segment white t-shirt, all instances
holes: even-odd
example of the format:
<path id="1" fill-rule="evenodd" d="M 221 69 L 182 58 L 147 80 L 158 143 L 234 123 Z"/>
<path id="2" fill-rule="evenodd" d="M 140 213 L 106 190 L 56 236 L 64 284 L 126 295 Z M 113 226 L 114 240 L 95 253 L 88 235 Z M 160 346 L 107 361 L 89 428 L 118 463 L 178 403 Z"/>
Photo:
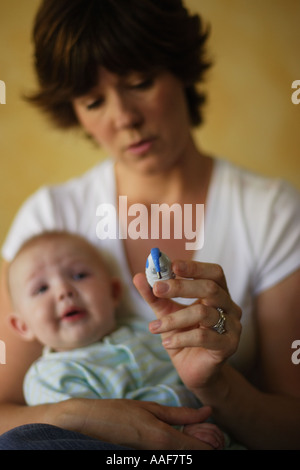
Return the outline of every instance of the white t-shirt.
<path id="1" fill-rule="evenodd" d="M 193 254 L 196 261 L 217 263 L 221 265 L 225 273 L 229 290 L 233 299 L 242 309 L 242 335 L 238 351 L 231 359 L 232 364 L 241 370 L 247 371 L 255 359 L 255 325 L 253 311 L 253 303 L 256 295 L 276 284 L 297 269 L 300 265 L 300 200 L 299 193 L 285 182 L 259 176 L 238 167 L 222 159 L 216 159 L 205 209 L 204 234 L 204 246 Z M 102 240 L 98 238 L 96 230 L 99 219 L 98 207 L 108 203 L 110 208 L 117 208 L 114 168 L 113 161 L 108 159 L 81 176 L 60 185 L 41 188 L 24 203 L 14 221 L 2 249 L 3 258 L 10 261 L 25 240 L 35 234 L 45 230 L 66 230 L 83 235 L 99 248 L 109 261 L 113 273 L 121 277 L 124 287 L 124 295 L 120 310 L 123 316 L 135 316 L 151 321 L 154 317 L 153 312 L 145 303 L 134 287 L 124 251 L 122 240 L 109 238 Z M 183 299 L 184 304 L 190 302 Z"/>

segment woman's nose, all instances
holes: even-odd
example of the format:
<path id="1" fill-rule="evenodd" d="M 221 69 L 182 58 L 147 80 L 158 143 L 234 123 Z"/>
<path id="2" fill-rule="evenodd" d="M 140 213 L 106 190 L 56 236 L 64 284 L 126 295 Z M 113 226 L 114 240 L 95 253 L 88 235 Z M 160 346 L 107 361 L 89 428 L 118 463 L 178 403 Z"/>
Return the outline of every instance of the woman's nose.
<path id="1" fill-rule="evenodd" d="M 124 129 L 136 128 L 140 126 L 143 120 L 142 118 L 142 114 L 134 100 L 129 96 L 125 94 L 120 93 L 114 97 L 112 105 L 112 110 L 114 122 L 115 126 L 117 130 Z"/>

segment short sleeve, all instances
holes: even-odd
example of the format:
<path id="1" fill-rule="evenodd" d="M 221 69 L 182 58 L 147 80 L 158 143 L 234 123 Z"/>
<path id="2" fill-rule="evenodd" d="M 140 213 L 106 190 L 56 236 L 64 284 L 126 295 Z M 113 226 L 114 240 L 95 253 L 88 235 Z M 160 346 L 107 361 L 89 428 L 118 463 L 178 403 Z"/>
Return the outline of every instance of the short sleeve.
<path id="1" fill-rule="evenodd" d="M 65 230 L 85 236 L 91 240 L 95 241 L 97 220 L 96 211 L 100 202 L 108 202 L 115 201 L 113 164 L 109 159 L 80 176 L 71 179 L 61 184 L 42 187 L 31 196 L 27 200 L 21 207 L 14 220 L 2 248 L 2 255 L 5 260 L 11 261 L 22 244 L 29 238 L 38 233 L 54 230 Z"/>
<path id="2" fill-rule="evenodd" d="M 256 294 L 274 285 L 296 270 L 300 267 L 300 196 L 298 191 L 287 183 L 281 181 L 272 189 L 268 193 L 265 198 L 255 210 L 260 213 L 261 222 L 259 226 L 253 227 L 256 239 L 255 248 L 256 263 L 255 284 L 254 289 Z"/>
<path id="3" fill-rule="evenodd" d="M 58 220 L 58 215 L 54 208 L 53 202 L 51 196 L 51 190 L 47 187 L 43 187 L 28 198 L 19 210 L 12 224 L 2 248 L 2 255 L 5 260 L 11 261 L 22 244 L 29 238 L 42 231 L 58 229 L 62 228 Z"/>

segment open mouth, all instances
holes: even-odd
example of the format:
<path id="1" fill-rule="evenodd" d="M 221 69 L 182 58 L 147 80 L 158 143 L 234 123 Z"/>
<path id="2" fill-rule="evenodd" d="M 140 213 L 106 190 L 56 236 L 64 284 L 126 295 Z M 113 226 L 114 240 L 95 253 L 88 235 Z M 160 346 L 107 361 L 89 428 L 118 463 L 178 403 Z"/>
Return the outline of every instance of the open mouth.
<path id="1" fill-rule="evenodd" d="M 82 310 L 78 309 L 72 309 L 63 314 L 62 319 L 62 320 L 69 321 L 74 321 L 79 319 L 85 316 L 86 314 L 86 312 Z"/>

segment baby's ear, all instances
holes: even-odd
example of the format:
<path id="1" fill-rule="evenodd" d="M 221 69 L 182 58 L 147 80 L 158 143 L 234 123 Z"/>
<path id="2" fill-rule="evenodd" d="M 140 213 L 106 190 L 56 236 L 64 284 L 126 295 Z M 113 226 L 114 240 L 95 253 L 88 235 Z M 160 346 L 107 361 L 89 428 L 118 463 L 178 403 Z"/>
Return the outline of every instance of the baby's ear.
<path id="1" fill-rule="evenodd" d="M 118 305 L 121 299 L 122 293 L 122 286 L 120 280 L 117 278 L 112 278 L 111 282 L 111 286 L 112 296 L 115 302 L 116 306 Z"/>
<path id="2" fill-rule="evenodd" d="M 33 333 L 29 328 L 26 323 L 22 320 L 18 314 L 12 313 L 11 312 L 8 319 L 9 323 L 11 326 L 24 340 L 29 341 L 33 341 L 35 338 Z"/>

